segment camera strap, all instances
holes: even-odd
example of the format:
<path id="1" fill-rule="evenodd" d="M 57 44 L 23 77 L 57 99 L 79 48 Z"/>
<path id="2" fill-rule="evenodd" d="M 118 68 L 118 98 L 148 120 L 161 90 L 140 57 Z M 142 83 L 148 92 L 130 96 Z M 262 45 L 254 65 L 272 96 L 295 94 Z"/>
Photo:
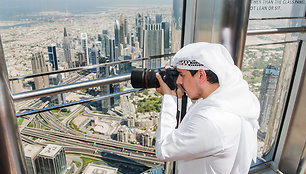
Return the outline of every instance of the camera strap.
<path id="1" fill-rule="evenodd" d="M 187 96 L 185 92 L 184 95 L 182 97 L 181 112 L 179 111 L 178 106 L 178 101 L 177 102 L 177 116 L 176 114 L 177 123 L 176 127 L 177 129 L 180 123 L 183 119 L 186 113 L 187 105 Z M 177 169 L 176 161 L 173 162 L 172 174 L 175 174 Z M 178 100 L 178 97 L 177 99 Z"/>
<path id="2" fill-rule="evenodd" d="M 177 129 L 179 125 L 183 119 L 186 113 L 187 105 L 187 96 L 185 92 L 184 95 L 182 97 L 181 111 L 180 112 L 178 108 L 177 109 L 177 116 L 176 114 L 177 123 L 176 127 Z M 178 107 L 178 103 L 177 106 Z"/>
<path id="3" fill-rule="evenodd" d="M 185 92 L 184 95 L 182 97 L 182 103 L 181 114 L 181 118 L 180 122 L 181 122 L 186 114 L 187 104 L 187 96 Z"/>

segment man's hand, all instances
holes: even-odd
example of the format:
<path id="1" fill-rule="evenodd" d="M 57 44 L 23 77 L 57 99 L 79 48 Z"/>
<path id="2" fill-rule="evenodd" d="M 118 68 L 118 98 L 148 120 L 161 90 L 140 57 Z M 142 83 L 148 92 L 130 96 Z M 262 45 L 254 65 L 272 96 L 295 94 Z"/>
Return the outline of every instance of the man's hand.
<path id="1" fill-rule="evenodd" d="M 177 88 L 176 93 L 178 98 L 182 98 L 183 94 L 184 96 L 185 91 L 182 86 L 177 84 Z"/>
<path id="2" fill-rule="evenodd" d="M 156 91 L 162 95 L 168 94 L 171 95 L 175 95 L 176 97 L 176 95 L 175 91 L 170 89 L 168 86 L 163 80 L 159 73 L 156 73 L 156 78 L 158 79 L 160 86 L 159 88 L 156 88 Z"/>

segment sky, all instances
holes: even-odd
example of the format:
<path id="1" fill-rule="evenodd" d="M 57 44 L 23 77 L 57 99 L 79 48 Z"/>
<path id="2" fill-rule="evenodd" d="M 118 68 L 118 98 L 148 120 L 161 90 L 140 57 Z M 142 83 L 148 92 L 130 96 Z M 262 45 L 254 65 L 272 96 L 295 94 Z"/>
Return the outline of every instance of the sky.
<path id="1" fill-rule="evenodd" d="M 12 20 L 19 19 L 15 16 L 21 16 L 35 14 L 45 11 L 58 11 L 63 12 L 76 13 L 92 11 L 98 10 L 104 7 L 109 6 L 127 6 L 152 5 L 150 4 L 158 5 L 165 4 L 172 5 L 173 0 L 6 0 L 0 0 L 0 20 Z M 278 5 L 274 4 L 269 5 L 265 4 L 250 4 L 256 7 L 263 6 L 279 6 L 279 10 L 251 10 L 250 17 L 272 17 L 295 16 L 302 16 L 305 14 L 291 14 L 291 4 L 283 4 L 286 0 L 282 1 L 279 1 L 283 3 Z M 304 11 L 299 8 L 305 8 L 305 4 L 293 4 L 296 6 L 294 12 Z M 180 0 L 174 0 L 175 2 Z"/>
<path id="2" fill-rule="evenodd" d="M 33 14 L 44 11 L 55 11 L 75 13 L 80 12 L 85 12 L 91 10 L 95 10 L 99 8 L 102 8 L 106 6 L 123 6 L 127 5 L 131 6 L 142 5 L 149 5 L 153 4 L 155 5 L 168 4 L 172 4 L 172 0 L 0 0 L 0 20 L 8 19 L 12 19 L 16 16 Z"/>

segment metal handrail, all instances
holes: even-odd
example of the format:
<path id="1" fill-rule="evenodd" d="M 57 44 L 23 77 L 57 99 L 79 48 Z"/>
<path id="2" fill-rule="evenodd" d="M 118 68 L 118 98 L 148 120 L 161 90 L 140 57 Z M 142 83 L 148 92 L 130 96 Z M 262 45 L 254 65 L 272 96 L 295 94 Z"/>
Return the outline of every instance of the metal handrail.
<path id="1" fill-rule="evenodd" d="M 29 91 L 20 93 L 16 93 L 12 95 L 14 101 L 18 101 L 30 99 L 35 98 L 52 95 L 62 93 L 83 89 L 110 84 L 126 81 L 130 80 L 130 74 L 125 74 L 125 75 L 110 77 L 105 78 L 86 81 L 70 84 L 57 86 Z"/>
<path id="2" fill-rule="evenodd" d="M 50 75 L 62 73 L 77 71 L 88 70 L 96 68 L 109 66 L 119 64 L 126 63 L 130 63 L 140 61 L 155 59 L 165 57 L 172 56 L 176 53 L 171 53 L 169 54 L 159 55 L 142 58 L 127 60 L 112 62 L 105 63 L 93 65 L 86 66 L 73 68 L 62 70 L 60 70 L 48 72 L 39 73 L 28 75 L 17 77 L 13 77 L 9 78 L 9 81 L 20 80 L 28 78 L 31 78 L 46 75 Z"/>
<path id="3" fill-rule="evenodd" d="M 244 45 L 247 47 L 254 46 L 258 46 L 271 45 L 282 44 L 293 43 L 301 41 L 299 40 L 292 40 L 288 41 L 276 42 L 258 43 L 260 44 L 248 44 Z"/>
<path id="4" fill-rule="evenodd" d="M 305 19 L 305 17 L 272 17 L 270 18 L 251 18 L 248 20 L 276 20 L 291 19 Z"/>
<path id="5" fill-rule="evenodd" d="M 304 27 L 295 27 L 281 28 L 269 29 L 255 30 L 251 30 L 247 31 L 247 35 L 250 36 L 257 35 L 274 34 L 292 33 L 300 32 L 304 32 L 306 31 L 306 27 L 302 26 Z"/>
<path id="6" fill-rule="evenodd" d="M 115 93 L 99 96 L 90 98 L 77 101 L 67 103 L 63 104 L 56 105 L 40 109 L 37 109 L 16 114 L 17 117 L 21 117 L 29 115 L 35 114 L 52 110 L 62 108 L 71 106 L 79 104 L 87 103 L 89 102 L 96 101 L 104 99 L 109 98 L 126 94 L 142 90 L 142 88 L 134 88 L 136 89 L 132 89 Z"/>

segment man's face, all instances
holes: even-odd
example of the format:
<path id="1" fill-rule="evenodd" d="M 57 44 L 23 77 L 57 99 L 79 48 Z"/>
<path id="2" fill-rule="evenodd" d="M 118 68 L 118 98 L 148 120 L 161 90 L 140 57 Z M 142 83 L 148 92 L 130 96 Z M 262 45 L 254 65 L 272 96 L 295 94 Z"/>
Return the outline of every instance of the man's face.
<path id="1" fill-rule="evenodd" d="M 194 100 L 199 99 L 201 97 L 200 92 L 199 86 L 197 80 L 197 72 L 193 77 L 190 72 L 190 71 L 182 69 L 177 69 L 179 73 L 179 74 L 178 78 L 176 82 L 178 86 L 182 86 L 182 87 L 185 91 L 189 98 L 193 99 Z"/>

